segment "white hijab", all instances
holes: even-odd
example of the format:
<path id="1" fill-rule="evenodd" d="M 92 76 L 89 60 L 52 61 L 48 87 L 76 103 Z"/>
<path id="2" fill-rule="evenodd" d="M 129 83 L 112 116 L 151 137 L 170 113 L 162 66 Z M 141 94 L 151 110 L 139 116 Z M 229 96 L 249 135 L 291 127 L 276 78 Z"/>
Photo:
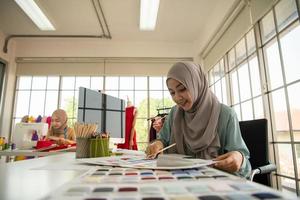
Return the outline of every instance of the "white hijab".
<path id="1" fill-rule="evenodd" d="M 167 81 L 171 78 L 177 80 L 187 88 L 191 94 L 193 103 L 192 109 L 185 111 L 178 106 L 174 112 L 173 125 L 172 123 L 171 143 L 176 142 L 176 149 L 173 147 L 170 153 L 191 154 L 199 158 L 208 159 L 214 158 L 218 156 L 218 150 L 220 147 L 220 143 L 217 128 L 221 105 L 215 96 L 208 87 L 208 83 L 200 66 L 192 62 L 179 62 L 174 64 L 167 74 Z"/>

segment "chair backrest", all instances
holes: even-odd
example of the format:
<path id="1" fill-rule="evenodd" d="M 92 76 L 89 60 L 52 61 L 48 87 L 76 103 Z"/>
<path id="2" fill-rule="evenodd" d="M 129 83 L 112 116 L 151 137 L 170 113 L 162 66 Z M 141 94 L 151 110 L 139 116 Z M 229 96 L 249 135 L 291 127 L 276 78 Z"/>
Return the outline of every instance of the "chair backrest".
<path id="1" fill-rule="evenodd" d="M 268 151 L 268 123 L 266 119 L 257 119 L 259 120 L 241 121 L 239 122 L 241 133 L 244 140 L 250 152 L 250 162 L 253 170 L 254 169 L 269 164 Z M 271 186 L 271 180 L 270 173 L 268 174 L 261 174 L 255 175 L 253 181 L 256 182 L 269 186 Z"/>

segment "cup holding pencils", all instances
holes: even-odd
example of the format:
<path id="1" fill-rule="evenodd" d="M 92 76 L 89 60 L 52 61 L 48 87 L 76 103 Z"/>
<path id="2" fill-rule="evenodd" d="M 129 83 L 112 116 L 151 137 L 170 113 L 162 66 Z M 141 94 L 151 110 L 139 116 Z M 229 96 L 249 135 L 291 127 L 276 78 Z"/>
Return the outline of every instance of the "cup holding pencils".
<path id="1" fill-rule="evenodd" d="M 90 152 L 89 156 L 90 158 L 97 157 L 103 157 L 110 156 L 109 149 L 109 133 L 106 132 L 102 133 L 96 133 L 94 137 L 90 139 Z"/>
<path id="2" fill-rule="evenodd" d="M 92 138 L 96 131 L 98 126 L 96 125 L 98 124 L 79 123 L 75 123 L 74 128 L 76 136 L 76 141 L 77 145 L 76 150 L 76 158 L 89 158 L 90 154 L 90 139 Z"/>

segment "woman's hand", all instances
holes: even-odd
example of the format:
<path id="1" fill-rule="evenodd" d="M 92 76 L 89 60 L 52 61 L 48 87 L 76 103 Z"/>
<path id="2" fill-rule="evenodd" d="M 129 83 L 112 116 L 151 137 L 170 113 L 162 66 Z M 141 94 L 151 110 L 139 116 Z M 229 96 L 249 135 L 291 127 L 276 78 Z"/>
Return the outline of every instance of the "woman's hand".
<path id="1" fill-rule="evenodd" d="M 155 157 L 159 150 L 163 149 L 163 147 L 164 147 L 162 142 L 160 141 L 156 141 L 152 143 L 148 145 L 148 146 L 145 153 L 146 153 L 147 157 L 147 158 L 151 158 Z"/>
<path id="2" fill-rule="evenodd" d="M 243 161 L 243 155 L 238 151 L 232 151 L 225 154 L 221 155 L 214 159 L 213 160 L 218 162 L 213 165 L 213 166 L 217 168 L 231 173 L 239 171 Z"/>
<path id="3" fill-rule="evenodd" d="M 60 138 L 57 140 L 57 144 L 60 145 L 68 145 L 76 143 L 74 141 L 62 138 Z"/>
<path id="4" fill-rule="evenodd" d="M 152 127 L 156 130 L 157 134 L 161 129 L 163 125 L 162 122 L 162 118 L 160 117 L 155 117 L 155 122 L 154 120 Z"/>

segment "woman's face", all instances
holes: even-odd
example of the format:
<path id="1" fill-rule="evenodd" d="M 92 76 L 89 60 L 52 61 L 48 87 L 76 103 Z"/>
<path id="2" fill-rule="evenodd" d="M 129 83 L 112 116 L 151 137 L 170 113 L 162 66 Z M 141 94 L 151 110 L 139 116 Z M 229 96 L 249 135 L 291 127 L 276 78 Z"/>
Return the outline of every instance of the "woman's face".
<path id="1" fill-rule="evenodd" d="M 171 96 L 174 102 L 184 110 L 187 111 L 191 109 L 193 104 L 192 97 L 190 91 L 183 85 L 178 81 L 174 79 L 171 78 L 167 80 L 167 86 L 169 90 Z"/>
<path id="2" fill-rule="evenodd" d="M 62 125 L 62 124 L 58 117 L 54 115 L 53 115 L 51 119 L 51 123 L 52 127 L 54 127 L 56 129 L 60 128 Z"/>

